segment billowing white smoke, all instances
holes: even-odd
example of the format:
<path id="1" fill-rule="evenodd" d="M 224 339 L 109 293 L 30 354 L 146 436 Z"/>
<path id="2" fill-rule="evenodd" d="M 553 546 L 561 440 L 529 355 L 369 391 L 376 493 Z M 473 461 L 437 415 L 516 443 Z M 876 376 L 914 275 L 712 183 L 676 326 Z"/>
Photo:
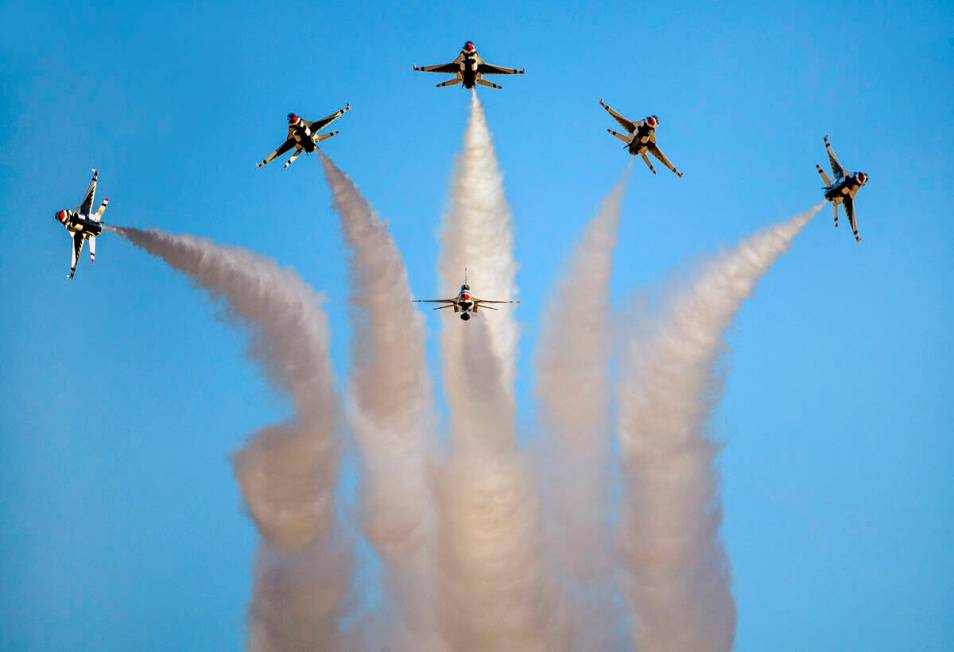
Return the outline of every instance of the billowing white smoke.
<path id="1" fill-rule="evenodd" d="M 457 169 L 452 182 L 452 199 L 441 235 L 443 248 L 439 267 L 443 293 L 453 293 L 460 285 L 465 267 L 469 269 L 468 279 L 477 296 L 493 299 L 511 299 L 516 293 L 515 275 L 517 267 L 513 255 L 514 242 L 511 211 L 504 195 L 503 182 L 484 112 L 476 93 L 472 93 L 470 119 L 464 140 L 464 149 L 457 161 Z M 500 310 L 488 323 L 493 349 L 501 363 L 504 387 L 512 393 L 518 333 L 512 310 Z M 447 329 L 445 338 L 458 334 L 458 329 Z"/>
<path id="2" fill-rule="evenodd" d="M 304 548 L 292 551 L 276 549 L 261 541 L 255 560 L 253 600 L 249 608 L 247 651 L 252 652 L 301 652 L 351 650 L 340 631 L 341 616 L 346 609 L 345 598 L 348 594 L 351 577 L 351 551 L 338 532 L 330 531 L 318 536 Z"/>
<path id="3" fill-rule="evenodd" d="M 241 318 L 250 336 L 249 357 L 260 365 L 272 384 L 291 395 L 295 417 L 287 423 L 262 428 L 235 456 L 235 469 L 248 510 L 265 542 L 260 549 L 254 599 L 250 612 L 250 647 L 255 650 L 291 650 L 283 643 L 289 627 L 300 634 L 301 647 L 326 649 L 334 638 L 352 570 L 349 550 L 341 544 L 335 521 L 334 497 L 341 449 L 337 404 L 327 349 L 328 329 L 318 296 L 295 275 L 272 262 L 237 247 L 222 247 L 203 239 L 128 228 L 113 228 L 117 233 L 184 273 L 216 299 L 225 300 L 229 315 Z M 322 587 L 309 586 L 305 576 L 322 578 Z M 299 612 L 290 614 L 285 608 L 300 605 Z"/>
<path id="4" fill-rule="evenodd" d="M 350 252 L 349 264 L 353 290 L 352 389 L 355 405 L 348 416 L 360 451 L 363 470 L 362 492 L 364 531 L 390 571 L 394 592 L 388 603 L 397 606 L 396 624 L 385 623 L 385 631 L 376 633 L 394 650 L 426 650 L 438 647 L 433 598 L 434 516 L 426 465 L 428 456 L 434 453 L 434 419 L 431 381 L 426 369 L 424 320 L 413 306 L 404 264 L 385 223 L 380 220 L 353 182 L 325 156 L 319 153 Z"/>
<path id="5" fill-rule="evenodd" d="M 715 366 L 724 348 L 723 336 L 741 305 L 762 277 L 822 205 L 793 219 L 760 232 L 705 267 L 700 278 L 684 291 L 670 298 L 666 311 L 649 333 L 632 338 L 626 351 L 619 391 L 619 432 L 626 475 L 621 529 L 622 559 L 633 616 L 633 638 L 640 652 L 724 651 L 732 648 L 737 614 L 730 590 L 730 569 L 719 534 L 721 511 L 717 491 L 718 476 L 714 461 L 719 448 L 705 432 L 720 389 Z"/>
<path id="6" fill-rule="evenodd" d="M 449 406 L 453 447 L 435 482 L 438 490 L 440 625 L 447 644 L 455 650 L 553 650 L 557 645 L 555 623 L 559 614 L 548 586 L 540 539 L 539 502 L 531 467 L 517 448 L 512 383 L 517 330 L 507 309 L 495 312 L 478 312 L 471 321 L 446 323 L 442 335 L 445 386 Z M 440 268 L 444 291 L 452 293 L 467 265 L 473 292 L 479 297 L 509 299 L 514 292 L 511 219 L 482 107 L 473 95 L 471 118 L 454 178 L 451 203 L 443 232 L 443 248 Z"/>
<path id="7" fill-rule="evenodd" d="M 607 519 L 610 400 L 610 280 L 622 203 L 632 163 L 605 199 L 576 248 L 548 308 L 536 364 L 536 384 L 540 418 L 548 435 L 545 445 L 548 459 L 546 488 L 550 518 L 548 530 L 568 591 L 574 650 L 604 650 L 619 649 L 615 638 L 620 621 L 613 582 Z"/>

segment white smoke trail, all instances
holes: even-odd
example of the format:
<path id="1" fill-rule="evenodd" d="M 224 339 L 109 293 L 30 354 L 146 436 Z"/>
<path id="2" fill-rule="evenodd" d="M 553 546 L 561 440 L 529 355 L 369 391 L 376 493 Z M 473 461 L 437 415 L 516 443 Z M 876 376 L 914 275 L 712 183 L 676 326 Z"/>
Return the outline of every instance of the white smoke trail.
<path id="1" fill-rule="evenodd" d="M 609 366 L 611 331 L 610 280 L 622 203 L 633 162 L 607 196 L 579 242 L 546 312 L 547 316 L 536 362 L 536 384 L 542 422 L 548 434 L 547 488 L 552 521 L 548 531 L 566 580 L 571 606 L 573 649 L 590 651 L 618 649 L 617 628 L 620 621 L 611 571 L 607 516 L 610 400 Z"/>
<path id="2" fill-rule="evenodd" d="M 451 649 L 459 651 L 561 650 L 558 605 L 547 581 L 547 572 L 540 538 L 539 503 L 531 465 L 516 447 L 514 427 L 514 403 L 501 380 L 502 372 L 493 351 L 487 323 L 490 317 L 478 316 L 467 324 L 455 323 L 450 325 L 467 331 L 466 345 L 455 352 L 458 357 L 445 360 L 446 387 L 452 419 L 453 447 L 449 459 L 437 474 L 439 526 L 440 615 L 443 634 Z"/>
<path id="3" fill-rule="evenodd" d="M 382 634 L 392 650 L 426 650 L 439 648 L 433 602 L 434 511 L 427 478 L 427 456 L 434 453 L 434 424 L 432 386 L 426 367 L 424 320 L 413 306 L 405 266 L 385 223 L 381 221 L 350 178 L 323 154 L 319 153 L 350 252 L 354 332 L 352 339 L 353 358 L 352 387 L 356 405 L 350 417 L 364 468 L 363 483 L 364 528 L 369 540 L 390 569 L 396 593 L 389 602 L 395 604 L 399 613 L 397 626 Z"/>
<path id="4" fill-rule="evenodd" d="M 319 298 L 297 276 L 269 261 L 237 247 L 221 247 L 205 239 L 118 227 L 113 230 L 190 277 L 212 297 L 225 300 L 230 315 L 241 317 L 250 336 L 248 356 L 260 365 L 273 385 L 290 394 L 294 409 L 293 421 L 263 428 L 235 455 L 235 470 L 248 511 L 264 540 L 249 623 L 251 648 L 257 650 L 288 649 L 281 644 L 285 624 L 298 617 L 285 613 L 285 605 L 310 603 L 300 614 L 305 620 L 290 625 L 295 631 L 306 632 L 312 641 L 331 641 L 344 600 L 351 573 L 350 557 L 340 542 L 335 520 L 334 492 L 337 481 L 341 446 L 338 427 L 338 411 L 327 347 L 328 329 Z M 303 583 L 301 556 L 310 556 L 318 566 L 310 571 L 324 577 L 323 599 L 313 603 L 309 596 L 318 591 Z"/>
<path id="5" fill-rule="evenodd" d="M 452 200 L 441 236 L 443 248 L 439 266 L 443 292 L 453 292 L 460 284 L 465 267 L 469 269 L 469 280 L 477 295 L 492 299 L 511 299 L 516 293 L 515 276 L 517 267 L 513 257 L 512 215 L 504 194 L 503 182 L 484 112 L 476 93 L 472 93 L 470 118 L 464 141 L 464 150 L 457 162 L 457 170 L 452 183 Z M 505 389 L 512 393 L 518 333 L 512 310 L 501 310 L 488 323 L 493 349 L 501 363 Z M 460 329 L 447 329 L 444 337 L 457 335 Z"/>
<path id="6" fill-rule="evenodd" d="M 339 621 L 346 606 L 343 600 L 349 590 L 351 554 L 341 537 L 333 531 L 319 536 L 302 549 L 291 551 L 274 549 L 263 540 L 256 555 L 253 599 L 249 609 L 247 651 L 252 652 L 303 652 L 345 650 L 351 649 L 340 632 Z"/>
<path id="7" fill-rule="evenodd" d="M 530 465 L 517 449 L 512 388 L 517 331 L 510 313 L 506 309 L 495 312 L 478 312 L 471 321 L 447 323 L 442 334 L 445 385 L 450 412 L 453 445 L 447 462 L 436 477 L 438 503 L 440 622 L 444 638 L 452 650 L 558 650 L 554 623 L 558 616 L 552 592 L 548 590 L 540 537 L 539 502 Z M 458 285 L 464 266 L 470 267 L 470 282 L 477 296 L 506 299 L 514 295 L 511 214 L 504 198 L 502 180 L 482 109 L 474 94 L 470 122 L 453 181 L 451 205 L 444 225 L 441 276 L 446 292 Z"/>
<path id="8" fill-rule="evenodd" d="M 707 266 L 698 282 L 670 300 L 668 308 L 647 339 L 633 337 L 625 355 L 619 391 L 619 432 L 627 475 L 621 533 L 624 572 L 633 614 L 632 633 L 639 652 L 723 651 L 732 649 L 737 614 L 730 590 L 730 570 L 719 534 L 721 511 L 717 491 L 718 478 L 714 462 L 719 447 L 706 434 L 707 423 L 720 390 L 715 365 L 724 349 L 723 336 L 739 308 L 762 277 L 822 205 L 791 220 L 759 232 Z"/>

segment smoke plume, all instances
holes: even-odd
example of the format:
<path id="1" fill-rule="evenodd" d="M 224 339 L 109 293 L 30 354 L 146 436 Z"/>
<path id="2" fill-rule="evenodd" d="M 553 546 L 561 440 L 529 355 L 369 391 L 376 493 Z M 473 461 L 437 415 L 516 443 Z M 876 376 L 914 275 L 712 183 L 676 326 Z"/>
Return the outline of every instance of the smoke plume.
<path id="1" fill-rule="evenodd" d="M 618 620 L 609 556 L 607 512 L 610 400 L 610 279 L 623 197 L 633 162 L 617 182 L 587 226 L 548 307 L 536 363 L 536 384 L 540 418 L 548 436 L 547 494 L 551 520 L 548 530 L 571 602 L 574 650 L 617 650 L 614 635 Z"/>
<path id="2" fill-rule="evenodd" d="M 441 629 L 448 644 L 453 650 L 553 650 L 555 609 L 541 550 L 538 495 L 529 463 L 517 448 L 512 381 L 517 332 L 510 311 L 505 310 L 477 313 L 469 323 L 447 323 L 441 336 L 445 386 L 450 412 L 452 443 L 449 458 L 437 475 L 439 530 L 439 577 Z M 443 231 L 440 270 L 445 292 L 455 287 L 467 265 L 473 290 L 478 297 L 509 299 L 514 292 L 511 217 L 482 108 L 474 95 L 464 148 L 454 175 L 451 200 Z"/>
<path id="3" fill-rule="evenodd" d="M 434 513 L 427 478 L 427 456 L 433 453 L 435 419 L 433 415 L 432 385 L 426 367 L 424 320 L 414 308 L 404 265 L 386 224 L 378 217 L 351 179 L 323 154 L 319 153 L 350 253 L 349 265 L 352 284 L 352 321 L 355 327 L 352 339 L 352 389 L 355 405 L 348 417 L 361 454 L 364 532 L 390 570 L 394 593 L 389 601 L 397 606 L 399 622 L 382 635 L 394 649 L 420 651 L 437 647 L 433 597 Z"/>
<path id="4" fill-rule="evenodd" d="M 311 642 L 332 640 L 351 574 L 350 555 L 341 542 L 335 521 L 334 495 L 340 456 L 338 409 L 328 355 L 328 329 L 318 296 L 293 273 L 281 269 L 273 262 L 236 247 L 222 247 L 203 239 L 128 228 L 114 228 L 115 232 L 184 273 L 213 298 L 224 300 L 229 316 L 240 318 L 250 336 L 248 356 L 260 365 L 269 381 L 292 398 L 294 414 L 290 421 L 260 429 L 235 456 L 235 470 L 248 511 L 265 543 L 261 546 L 249 627 L 252 650 L 290 650 L 275 633 L 292 627 L 304 647 Z M 306 577 L 322 577 L 322 587 L 307 586 Z M 286 610 L 295 605 L 302 605 L 297 613 Z"/>
<path id="5" fill-rule="evenodd" d="M 635 643 L 640 652 L 721 651 L 732 649 L 737 614 L 730 590 L 730 570 L 719 532 L 721 517 L 715 463 L 718 447 L 705 432 L 720 389 L 715 366 L 724 348 L 723 337 L 740 307 L 759 280 L 820 208 L 821 204 L 809 212 L 758 233 L 709 264 L 695 283 L 669 300 L 667 309 L 648 335 L 631 339 L 622 364 L 623 374 L 619 389 L 619 432 L 626 475 L 625 502 L 621 526 L 622 562 L 633 615 L 632 629 Z"/>
<path id="6" fill-rule="evenodd" d="M 501 299 L 512 299 L 516 292 L 515 276 L 517 267 L 513 257 L 512 215 L 504 194 L 503 182 L 484 112 L 476 94 L 472 92 L 470 121 L 464 138 L 464 149 L 457 161 L 457 168 L 452 181 L 452 199 L 441 235 L 442 254 L 439 266 L 443 293 L 459 287 L 465 267 L 469 269 L 468 281 L 481 297 Z M 512 311 L 503 309 L 488 321 L 493 350 L 501 362 L 504 387 L 512 393 L 518 333 Z M 444 338 L 456 335 L 459 329 L 447 329 Z"/>

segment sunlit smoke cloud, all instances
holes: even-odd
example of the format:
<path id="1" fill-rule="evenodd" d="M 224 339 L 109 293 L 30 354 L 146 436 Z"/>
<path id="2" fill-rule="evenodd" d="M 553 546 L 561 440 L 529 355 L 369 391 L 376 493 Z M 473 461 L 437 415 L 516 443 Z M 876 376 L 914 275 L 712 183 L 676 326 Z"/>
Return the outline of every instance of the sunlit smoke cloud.
<path id="1" fill-rule="evenodd" d="M 822 206 L 794 218 L 758 233 L 706 266 L 698 280 L 669 300 L 667 309 L 650 331 L 632 338 L 621 364 L 623 371 L 619 389 L 619 431 L 626 474 L 621 535 L 623 569 L 632 611 L 632 633 L 639 652 L 723 651 L 732 649 L 737 614 L 730 590 L 730 570 L 719 532 L 721 517 L 715 463 L 718 447 L 705 433 L 720 388 L 715 366 L 724 348 L 723 338 L 735 315 L 760 279 Z"/>
<path id="2" fill-rule="evenodd" d="M 607 520 L 610 412 L 611 395 L 609 373 L 611 341 L 610 281 L 623 197 L 633 162 L 607 196 L 576 246 L 548 308 L 536 362 L 536 385 L 540 419 L 547 434 L 544 447 L 548 459 L 544 469 L 549 512 L 548 535 L 563 574 L 571 604 L 570 612 L 574 650 L 618 650 L 617 634 L 620 623 L 613 581 Z"/>
<path id="3" fill-rule="evenodd" d="M 343 596 L 348 595 L 350 574 L 342 572 L 341 563 L 350 564 L 351 553 L 341 538 L 332 532 L 319 536 L 304 548 L 293 551 L 277 550 L 262 541 L 256 554 L 253 598 L 249 608 L 247 648 L 249 652 L 300 652 L 350 650 L 340 628 L 340 620 L 345 607 Z"/>
<path id="4" fill-rule="evenodd" d="M 452 182 L 452 196 L 447 217 L 441 233 L 442 252 L 439 266 L 443 292 L 455 290 L 461 282 L 465 267 L 469 269 L 470 284 L 477 296 L 498 299 L 511 299 L 516 293 L 515 277 L 517 266 L 513 256 L 514 241 L 511 211 L 504 194 L 503 181 L 483 109 L 476 94 L 472 93 L 470 118 L 464 140 L 464 148 L 457 161 L 457 169 Z M 488 324 L 494 350 L 500 360 L 505 389 L 512 392 L 518 333 L 512 309 L 498 312 Z M 457 329 L 450 329 L 444 336 L 455 334 Z"/>
<path id="5" fill-rule="evenodd" d="M 341 446 L 338 423 L 338 409 L 328 355 L 328 329 L 318 296 L 295 275 L 272 262 L 237 247 L 224 247 L 200 238 L 118 227 L 113 230 L 185 274 L 214 299 L 223 299 L 230 318 L 239 317 L 250 337 L 248 356 L 262 368 L 272 385 L 291 396 L 295 415 L 288 423 L 264 427 L 235 455 L 235 470 L 249 513 L 266 543 L 262 547 L 249 625 L 252 649 L 267 650 L 288 649 L 267 644 L 265 633 L 274 629 L 272 623 L 261 621 L 260 616 L 272 617 L 287 606 L 312 600 L 295 591 L 322 592 L 323 599 L 301 611 L 308 621 L 293 624 L 323 640 L 332 634 L 322 631 L 339 618 L 351 572 L 350 552 L 341 544 L 335 521 L 334 492 L 337 480 Z M 313 589 L 294 577 L 301 571 L 299 558 L 307 554 L 319 566 L 309 571 L 323 578 L 324 589 Z"/>
<path id="6" fill-rule="evenodd" d="M 428 650 L 439 646 L 434 612 L 433 561 L 434 553 L 433 508 L 426 468 L 428 456 L 433 454 L 435 419 L 433 415 L 432 385 L 426 367 L 424 320 L 413 307 L 405 266 L 388 229 L 350 179 L 329 158 L 319 153 L 350 253 L 349 266 L 352 283 L 352 320 L 355 326 L 352 339 L 352 388 L 355 404 L 348 417 L 361 454 L 363 473 L 362 491 L 364 531 L 392 574 L 394 595 L 389 597 L 399 613 L 384 619 L 387 631 L 382 634 L 392 650 Z M 398 621 L 391 626 L 386 622 L 392 618 Z"/>
<path id="7" fill-rule="evenodd" d="M 467 345 L 461 349 L 459 362 L 447 365 L 446 384 L 454 424 L 452 430 L 453 441 L 450 456 L 437 473 L 440 553 L 439 564 L 441 598 L 439 610 L 444 635 L 452 650 L 560 650 L 560 612 L 549 579 L 542 548 L 536 477 L 524 454 L 517 450 L 514 429 L 514 403 L 500 380 L 499 360 L 492 353 L 487 318 L 475 317 L 468 324 L 452 324 L 467 331 Z"/>
<path id="8" fill-rule="evenodd" d="M 552 650 L 557 646 L 556 624 L 559 618 L 542 552 L 537 484 L 525 457 L 517 450 L 512 382 L 517 332 L 510 312 L 478 312 L 470 322 L 445 323 L 441 336 L 445 386 L 450 414 L 452 441 L 450 456 L 434 480 L 438 490 L 440 622 L 445 639 L 453 650 Z M 474 94 L 464 148 L 455 171 L 449 210 L 442 233 L 441 278 L 446 291 L 456 286 L 466 265 L 471 271 L 470 283 L 476 296 L 499 299 L 511 298 L 514 290 L 513 239 L 510 210 L 505 201 L 501 176 L 482 109 Z"/>

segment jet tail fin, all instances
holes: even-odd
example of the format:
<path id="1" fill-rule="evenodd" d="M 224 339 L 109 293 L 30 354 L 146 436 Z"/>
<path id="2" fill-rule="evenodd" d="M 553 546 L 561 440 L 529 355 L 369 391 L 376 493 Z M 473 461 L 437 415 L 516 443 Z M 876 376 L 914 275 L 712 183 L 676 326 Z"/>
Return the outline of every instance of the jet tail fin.
<path id="1" fill-rule="evenodd" d="M 91 236 L 87 239 L 89 240 L 90 254 L 90 259 L 91 263 L 95 263 L 96 240 L 96 236 Z"/>
<path id="2" fill-rule="evenodd" d="M 816 169 L 825 184 L 826 187 L 830 187 L 832 184 L 831 180 L 823 169 L 820 165 L 816 164 Z"/>
<path id="3" fill-rule="evenodd" d="M 337 135 L 341 132 L 337 130 L 336 131 L 330 132 L 326 134 L 319 135 L 315 137 L 314 141 L 317 145 L 317 143 Z"/>
<path id="4" fill-rule="evenodd" d="M 92 217 L 93 221 L 100 222 L 108 206 L 109 202 L 109 198 L 105 198 L 96 213 Z"/>

